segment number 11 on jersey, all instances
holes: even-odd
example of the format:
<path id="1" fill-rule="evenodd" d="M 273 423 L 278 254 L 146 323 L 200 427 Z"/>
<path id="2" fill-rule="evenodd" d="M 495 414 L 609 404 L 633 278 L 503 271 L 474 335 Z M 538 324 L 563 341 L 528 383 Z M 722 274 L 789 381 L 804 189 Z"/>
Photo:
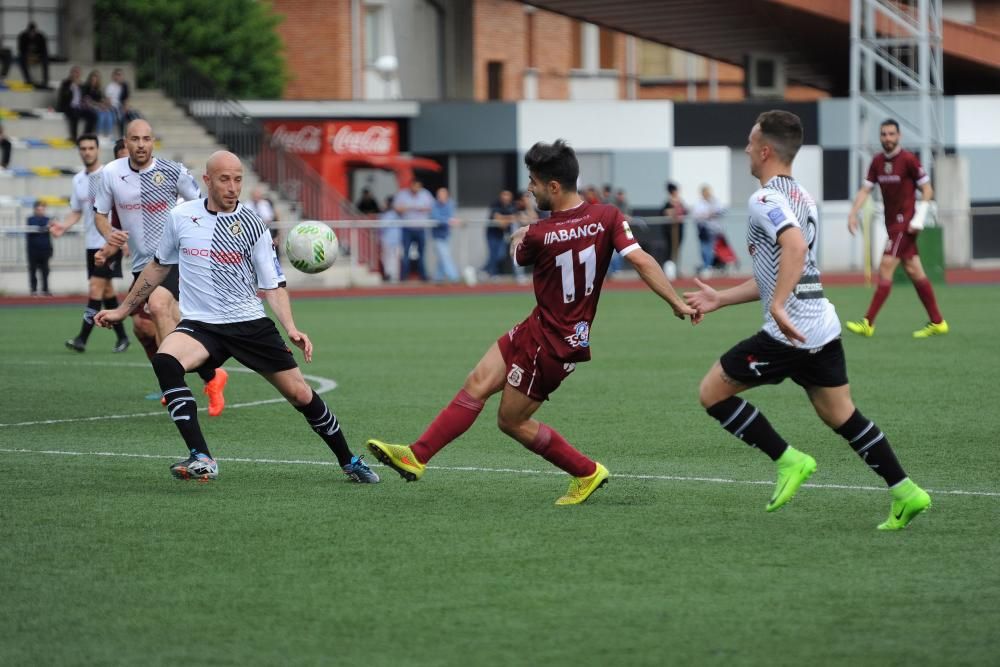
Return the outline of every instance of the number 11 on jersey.
<path id="1" fill-rule="evenodd" d="M 555 257 L 555 264 L 561 268 L 564 303 L 572 303 L 576 298 L 575 269 L 573 259 L 573 250 L 569 249 Z M 578 257 L 578 263 L 584 265 L 585 290 L 584 297 L 589 296 L 593 291 L 596 272 L 596 251 L 594 245 L 590 245 L 580 251 Z"/>

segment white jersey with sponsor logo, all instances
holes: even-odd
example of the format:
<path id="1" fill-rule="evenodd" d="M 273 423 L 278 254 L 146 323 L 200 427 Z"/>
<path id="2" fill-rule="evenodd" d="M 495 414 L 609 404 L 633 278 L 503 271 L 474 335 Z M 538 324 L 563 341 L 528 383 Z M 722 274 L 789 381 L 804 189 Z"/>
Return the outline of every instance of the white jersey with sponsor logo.
<path id="1" fill-rule="evenodd" d="M 810 194 L 789 176 L 776 176 L 751 196 L 748 203 L 750 215 L 747 236 L 748 247 L 753 260 L 754 279 L 758 287 L 764 316 L 764 331 L 774 338 L 787 344 L 791 344 L 777 326 L 770 313 L 770 309 L 776 284 L 781 253 L 778 236 L 793 226 L 800 229 L 809 247 L 800 280 L 785 304 L 785 309 L 792 323 L 807 340 L 800 346 L 809 349 L 821 347 L 841 334 L 841 328 L 834 306 L 825 298 L 816 259 L 818 209 Z"/>
<path id="2" fill-rule="evenodd" d="M 151 260 L 157 249 L 165 222 L 179 197 L 188 200 L 200 199 L 201 194 L 195 180 L 184 165 L 173 161 L 153 158 L 148 166 L 140 171 L 133 170 L 129 162 L 129 157 L 115 159 L 104 167 L 100 187 L 94 205 L 95 211 L 107 215 L 115 206 L 123 230 L 128 232 L 128 243 L 131 254 L 133 271 L 138 272 Z"/>
<path id="3" fill-rule="evenodd" d="M 256 290 L 277 288 L 284 277 L 276 258 L 269 229 L 255 213 L 240 203 L 233 212 L 225 213 L 209 211 L 206 200 L 195 200 L 182 203 L 171 210 L 162 233 L 156 259 L 159 264 L 179 264 L 180 306 L 182 318 L 208 323 L 218 324 L 248 321 L 265 317 L 265 311 Z"/>
<path id="4" fill-rule="evenodd" d="M 105 243 L 105 239 L 97 229 L 95 222 L 94 203 L 101 184 L 103 164 L 93 172 L 89 173 L 84 169 L 74 175 L 70 203 L 71 210 L 80 213 L 84 224 L 84 230 L 86 249 L 90 250 L 102 248 Z"/>

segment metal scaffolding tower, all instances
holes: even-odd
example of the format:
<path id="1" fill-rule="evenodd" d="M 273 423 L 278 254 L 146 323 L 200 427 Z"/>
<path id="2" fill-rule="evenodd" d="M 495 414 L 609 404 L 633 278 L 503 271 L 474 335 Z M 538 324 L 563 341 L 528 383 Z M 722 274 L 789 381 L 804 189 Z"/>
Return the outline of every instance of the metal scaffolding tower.
<path id="1" fill-rule="evenodd" d="M 872 157 L 879 149 L 878 124 L 888 116 L 896 119 L 904 136 L 904 146 L 920 155 L 921 161 L 928 173 L 932 173 L 934 158 L 943 152 L 943 87 L 942 0 L 852 0 L 850 77 L 851 123 L 850 188 L 852 192 L 859 186 Z"/>

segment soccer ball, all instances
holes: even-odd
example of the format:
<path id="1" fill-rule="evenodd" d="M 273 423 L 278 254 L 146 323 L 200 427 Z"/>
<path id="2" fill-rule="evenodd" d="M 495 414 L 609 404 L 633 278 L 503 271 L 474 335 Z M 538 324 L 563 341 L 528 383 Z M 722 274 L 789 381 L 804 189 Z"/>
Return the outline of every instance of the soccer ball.
<path id="1" fill-rule="evenodd" d="M 306 222 L 296 225 L 288 234 L 285 243 L 285 251 L 293 267 L 302 272 L 312 274 L 322 272 L 331 266 L 337 258 L 339 247 L 338 239 L 332 229 L 322 222 Z"/>

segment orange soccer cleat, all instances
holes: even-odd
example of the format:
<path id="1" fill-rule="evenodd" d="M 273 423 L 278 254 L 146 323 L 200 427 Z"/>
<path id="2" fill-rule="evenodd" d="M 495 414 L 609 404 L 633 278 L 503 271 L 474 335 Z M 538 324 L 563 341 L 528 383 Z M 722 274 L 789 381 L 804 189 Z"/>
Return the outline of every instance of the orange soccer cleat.
<path id="1" fill-rule="evenodd" d="M 221 368 L 216 368 L 214 378 L 205 384 L 204 392 L 208 397 L 209 401 L 208 410 L 208 415 L 213 418 L 222 414 L 225 404 L 224 389 L 228 381 L 228 375 L 227 371 Z"/>

